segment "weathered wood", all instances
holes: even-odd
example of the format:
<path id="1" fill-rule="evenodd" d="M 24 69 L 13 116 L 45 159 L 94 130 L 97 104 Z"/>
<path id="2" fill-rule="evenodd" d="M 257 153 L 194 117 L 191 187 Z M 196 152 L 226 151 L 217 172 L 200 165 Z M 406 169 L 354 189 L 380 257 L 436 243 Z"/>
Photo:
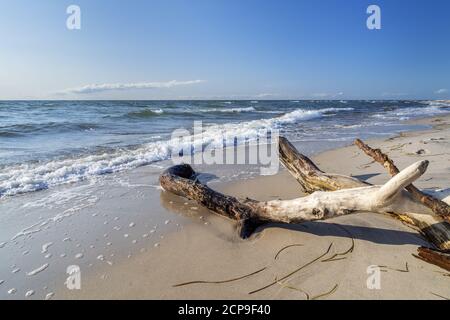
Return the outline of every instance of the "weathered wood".
<path id="1" fill-rule="evenodd" d="M 185 164 L 174 166 L 164 171 L 160 178 L 160 183 L 164 190 L 168 191 L 195 201 L 209 209 L 221 215 L 239 222 L 240 232 L 241 237 L 246 238 L 260 225 L 265 222 L 273 222 L 296 223 L 307 221 L 325 219 L 338 215 L 349 214 L 358 211 L 368 211 L 382 213 L 408 208 L 412 202 L 405 201 L 405 193 L 402 189 L 423 174 L 429 162 L 424 160 L 413 164 L 405 169 L 382 186 L 369 186 L 326 192 L 315 192 L 308 196 L 290 200 L 276 200 L 261 202 L 250 199 L 243 201 L 216 191 L 198 181 L 197 175 L 190 165 Z M 420 220 L 424 228 L 430 227 L 426 220 L 415 214 L 411 217 Z M 426 215 L 427 220 L 432 216 Z"/>
<path id="2" fill-rule="evenodd" d="M 205 207 L 220 215 L 239 222 L 238 227 L 241 238 L 247 238 L 253 233 L 255 229 L 263 223 L 258 217 L 258 212 L 249 204 L 257 202 L 248 198 L 247 203 L 240 201 L 234 197 L 225 195 L 210 188 L 197 180 L 197 174 L 189 164 L 182 164 L 173 166 L 164 171 L 160 177 L 160 184 L 164 190 L 168 191 L 175 194 L 195 201 Z"/>
<path id="3" fill-rule="evenodd" d="M 429 263 L 434 264 L 448 271 L 450 271 L 450 252 L 447 251 L 447 252 L 424 247 L 420 247 L 416 250 L 418 251 L 418 255 L 413 255 L 416 257 L 425 261 Z"/>
<path id="4" fill-rule="evenodd" d="M 318 190 L 337 190 L 372 185 L 352 177 L 329 173 L 322 172 L 309 158 L 297 151 L 295 147 L 284 137 L 280 137 L 279 142 L 279 152 L 280 160 L 301 185 L 304 190 L 308 193 Z M 439 216 L 433 214 L 432 210 L 419 201 L 415 200 L 409 192 L 401 190 L 401 201 L 397 201 L 386 213 L 390 213 L 404 222 L 412 226 L 420 232 L 432 243 L 438 248 L 445 250 L 450 248 L 450 224 Z"/>
<path id="5" fill-rule="evenodd" d="M 316 191 L 308 196 L 291 200 L 275 200 L 264 202 L 248 199 L 242 201 L 236 198 L 218 192 L 199 182 L 195 171 L 187 164 L 174 166 L 164 171 L 160 178 L 160 183 L 164 190 L 168 191 L 195 201 L 209 209 L 225 217 L 238 221 L 239 233 L 242 238 L 246 238 L 251 235 L 256 228 L 267 222 L 275 222 L 296 223 L 313 220 L 325 219 L 338 215 L 348 214 L 358 211 L 368 211 L 380 213 L 394 213 L 404 221 L 418 228 L 427 239 L 439 249 L 450 249 L 450 224 L 439 217 L 421 203 L 413 199 L 409 192 L 402 189 L 424 174 L 429 161 L 420 161 L 403 170 L 382 186 L 373 186 L 356 178 L 323 172 L 309 159 L 297 151 L 287 139 L 280 137 L 280 159 L 305 189 L 310 192 Z M 335 190 L 327 192 L 315 190 Z"/>
<path id="6" fill-rule="evenodd" d="M 441 216 L 448 221 L 450 221 L 450 206 L 443 201 L 421 191 L 412 184 L 405 187 L 411 194 L 413 198 L 422 203 L 426 206 L 430 208 L 436 214 Z M 355 145 L 357 146 L 369 156 L 382 165 L 387 169 L 391 176 L 394 176 L 400 172 L 391 159 L 379 149 L 374 149 L 369 146 L 359 139 L 355 139 Z"/>
<path id="7" fill-rule="evenodd" d="M 332 191 L 351 188 L 369 186 L 370 184 L 352 177 L 336 174 L 326 173 L 322 171 L 307 157 L 297 151 L 297 150 L 286 138 L 281 136 L 279 139 L 279 159 L 283 164 L 296 179 L 306 193 L 311 193 L 315 191 Z"/>
<path id="8" fill-rule="evenodd" d="M 424 160 L 415 163 L 405 169 L 382 186 L 368 186 L 324 192 L 325 191 L 317 191 L 307 196 L 290 200 L 275 200 L 264 202 L 256 202 L 251 205 L 261 209 L 259 215 L 268 220 L 279 221 L 289 223 L 323 219 L 329 218 L 338 215 L 342 215 L 358 211 L 367 211 L 380 213 L 395 212 L 413 212 L 418 208 L 415 202 L 411 200 L 402 190 L 407 185 L 418 178 L 425 172 L 428 165 L 428 161 Z"/>

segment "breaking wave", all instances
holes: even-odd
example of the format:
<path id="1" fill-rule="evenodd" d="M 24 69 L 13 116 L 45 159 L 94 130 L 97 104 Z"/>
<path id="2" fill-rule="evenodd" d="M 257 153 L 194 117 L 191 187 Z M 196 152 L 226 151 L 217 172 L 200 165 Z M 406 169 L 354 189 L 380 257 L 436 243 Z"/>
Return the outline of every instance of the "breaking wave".
<path id="1" fill-rule="evenodd" d="M 183 139 L 171 139 L 152 142 L 142 145 L 134 149 L 116 149 L 115 151 L 86 155 L 75 158 L 70 158 L 39 163 L 25 163 L 18 165 L 6 166 L 0 169 L 0 197 L 8 196 L 46 189 L 57 185 L 85 180 L 89 177 L 122 171 L 150 164 L 155 162 L 170 159 L 172 150 L 192 150 L 199 150 L 206 144 L 214 148 L 223 148 L 224 142 L 228 145 L 234 144 L 237 139 L 238 144 L 255 140 L 268 129 L 280 128 L 285 124 L 300 122 L 322 117 L 331 112 L 350 111 L 354 108 L 324 108 L 315 110 L 298 109 L 278 117 L 205 127 L 202 134 L 188 136 Z"/>

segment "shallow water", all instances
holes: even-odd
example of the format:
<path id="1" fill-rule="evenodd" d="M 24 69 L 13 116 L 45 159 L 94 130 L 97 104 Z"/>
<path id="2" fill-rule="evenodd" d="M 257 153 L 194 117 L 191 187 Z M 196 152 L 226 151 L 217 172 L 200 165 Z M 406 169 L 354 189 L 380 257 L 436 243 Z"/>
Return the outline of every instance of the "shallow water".
<path id="1" fill-rule="evenodd" d="M 124 297 L 143 297 L 142 288 L 148 291 L 146 297 L 160 297 L 164 294 L 175 294 L 171 289 L 171 284 L 197 278 L 196 274 L 186 275 L 185 265 L 187 261 L 197 266 L 199 256 L 216 264 L 223 259 L 232 263 L 241 258 L 242 249 L 233 224 L 227 220 L 210 213 L 196 203 L 161 191 L 158 180 L 161 170 L 171 164 L 170 159 L 141 166 L 132 170 L 123 169 L 109 174 L 92 175 L 82 181 L 52 185 L 45 190 L 4 197 L 0 200 L 0 299 L 35 299 L 68 298 L 84 296 L 104 297 L 109 294 Z M 198 172 L 204 172 L 198 178 L 204 182 L 208 181 L 213 188 L 243 197 L 254 196 L 259 200 L 277 199 L 281 196 L 292 198 L 298 196 L 300 189 L 294 179 L 288 175 L 283 177 L 283 188 L 291 181 L 290 195 L 281 190 L 279 180 L 267 180 L 263 183 L 256 177 L 259 173 L 259 166 L 206 166 L 194 166 Z M 303 152 L 307 148 L 308 154 L 348 142 L 317 140 L 301 141 L 294 144 Z M 255 254 L 253 261 L 259 263 L 256 255 L 266 256 L 267 242 L 274 246 L 268 251 L 275 252 L 282 246 L 272 239 L 285 236 L 284 231 L 257 244 L 261 250 L 254 250 L 253 241 L 245 248 Z M 67 268 L 74 265 L 81 269 L 82 290 L 71 290 L 66 286 Z M 252 184 L 231 184 L 211 182 L 224 182 L 250 176 Z M 259 198 L 255 185 L 271 185 L 263 198 Z M 283 243 L 296 243 L 288 232 Z M 210 251 L 221 252 L 217 259 L 210 259 Z M 60 163 L 54 160 L 42 163 L 50 167 Z M 320 238 L 303 242 L 314 243 L 329 240 Z M 204 291 L 199 290 L 188 294 L 192 298 Z M 134 278 L 145 274 L 146 283 Z M 229 257 L 223 258 L 222 250 L 228 250 Z M 435 178 L 428 182 L 430 187 L 438 182 Z M 414 128 L 406 124 L 400 124 L 399 128 Z M 145 263 L 139 262 L 141 257 L 146 257 Z M 391 265 L 398 265 L 401 261 L 393 261 Z M 406 253 L 409 258 L 414 248 Z M 76 160 L 66 158 L 65 163 Z M 142 266 L 146 271 L 141 270 L 135 266 Z M 212 245 L 210 241 L 216 241 L 217 246 Z M 344 246 L 349 240 L 342 239 Z M 177 279 L 173 279 L 173 274 L 179 275 Z M 204 270 L 194 266 L 193 270 Z M 363 235 L 372 233 L 364 230 Z M 366 275 L 364 266 L 361 274 Z M 203 241 L 205 248 L 199 246 Z M 409 234 L 408 239 L 416 235 Z M 95 291 L 98 286 L 103 289 Z M 14 167 L 8 164 L 5 168 Z"/>
<path id="2" fill-rule="evenodd" d="M 207 146 L 216 148 L 255 141 L 267 130 L 277 129 L 291 140 L 302 142 L 304 153 L 318 152 L 333 147 L 344 145 L 356 137 L 365 138 L 418 128 L 403 122 L 409 119 L 446 113 L 450 112 L 450 105 L 431 101 L 2 101 L 0 105 L 0 197 L 9 196 L 51 188 L 57 185 L 85 180 L 96 176 L 123 171 L 169 159 L 174 149 L 182 147 L 195 152 Z M 171 136 L 175 129 L 187 129 L 192 135 L 180 142 Z M 195 121 L 203 121 L 202 134 L 191 132 Z"/>

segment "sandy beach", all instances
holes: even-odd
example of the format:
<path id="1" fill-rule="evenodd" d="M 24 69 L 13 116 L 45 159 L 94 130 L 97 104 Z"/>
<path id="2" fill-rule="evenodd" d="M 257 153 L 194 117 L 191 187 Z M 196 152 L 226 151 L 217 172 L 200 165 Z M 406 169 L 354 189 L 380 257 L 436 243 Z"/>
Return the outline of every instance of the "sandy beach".
<path id="1" fill-rule="evenodd" d="M 233 222 L 213 214 L 194 203 L 160 190 L 157 180 L 163 166 L 145 166 L 124 174 L 112 175 L 106 179 L 79 184 L 3 200 L 1 221 L 3 238 L 1 248 L 0 297 L 4 299 L 372 299 L 440 299 L 450 297 L 448 272 L 413 257 L 417 247 L 428 244 L 415 230 L 388 216 L 363 212 L 321 221 L 290 225 L 268 225 L 249 240 L 240 240 Z M 450 116 L 417 120 L 417 124 L 430 126 L 428 130 L 403 133 L 391 138 L 370 140 L 369 144 L 388 153 L 400 168 L 421 159 L 428 159 L 430 163 L 427 173 L 416 183 L 421 189 L 441 190 L 443 197 L 449 194 L 450 162 Z M 210 186 L 224 193 L 261 200 L 294 198 L 302 195 L 300 187 L 285 169 L 273 176 L 255 176 L 248 180 L 210 181 Z M 384 183 L 389 178 L 384 169 L 354 146 L 347 146 L 318 154 L 312 158 L 325 171 L 352 175 L 376 184 Z M 71 264 L 80 267 L 81 289 L 69 290 L 66 285 L 67 269 Z M 367 268 L 372 265 L 381 267 L 380 289 L 369 289 Z M 219 176 L 224 174 L 221 168 L 204 167 L 198 170 Z M 175 285 L 191 281 L 222 282 L 218 283 L 196 283 L 180 286 Z M 298 269 L 283 281 L 276 281 Z M 257 290 L 275 281 L 273 285 L 263 290 Z"/>
<path id="2" fill-rule="evenodd" d="M 313 1 L 309 0 L 215 1 L 36 1 L 0 1 L 0 31 L 2 42 L 0 73 L 0 300 L 148 300 L 150 313 L 200 318 L 226 315 L 276 316 L 279 311 L 295 313 L 301 300 L 450 300 L 450 42 L 450 1 L 399 1 Z M 242 305 L 229 300 L 245 300 Z"/>

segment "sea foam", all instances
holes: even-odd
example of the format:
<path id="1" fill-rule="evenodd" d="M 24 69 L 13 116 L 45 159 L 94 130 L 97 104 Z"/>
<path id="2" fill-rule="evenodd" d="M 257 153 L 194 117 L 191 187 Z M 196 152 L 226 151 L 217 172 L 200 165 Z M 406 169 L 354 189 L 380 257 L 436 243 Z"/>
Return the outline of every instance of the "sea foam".
<path id="1" fill-rule="evenodd" d="M 412 107 L 392 110 L 382 113 L 377 113 L 372 115 L 371 117 L 389 120 L 400 120 L 402 121 L 411 119 L 413 117 L 428 116 L 432 116 L 441 114 L 445 114 L 450 111 L 444 107 L 450 106 L 450 105 L 440 104 L 438 105 L 433 101 L 428 102 L 426 107 Z"/>
<path id="2" fill-rule="evenodd" d="M 237 137 L 239 143 L 256 140 L 266 129 L 280 128 L 284 124 L 289 124 L 319 118 L 331 112 L 352 111 L 354 108 L 325 108 L 321 109 L 297 109 L 278 117 L 242 122 L 224 124 L 217 126 L 210 126 L 205 128 L 203 133 L 199 135 L 192 135 L 181 140 L 177 139 L 162 140 L 148 143 L 132 150 L 120 149 L 109 153 L 93 154 L 76 158 L 70 158 L 39 163 L 27 163 L 5 167 L 0 170 L 0 197 L 9 196 L 45 189 L 62 184 L 76 182 L 94 176 L 123 171 L 156 162 L 169 159 L 171 155 L 171 150 L 189 149 L 200 150 L 203 145 L 207 144 L 214 148 L 222 148 L 225 140 L 226 145 L 232 145 Z"/>

